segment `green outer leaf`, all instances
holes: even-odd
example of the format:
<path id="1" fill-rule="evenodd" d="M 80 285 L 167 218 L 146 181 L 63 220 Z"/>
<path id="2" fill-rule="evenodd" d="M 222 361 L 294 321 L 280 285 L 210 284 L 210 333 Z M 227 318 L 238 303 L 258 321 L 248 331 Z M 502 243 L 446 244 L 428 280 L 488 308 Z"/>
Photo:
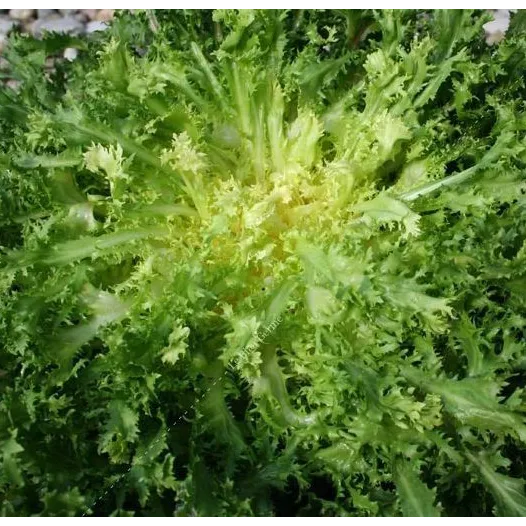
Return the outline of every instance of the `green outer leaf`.
<path id="1" fill-rule="evenodd" d="M 265 324 L 268 325 L 277 320 L 285 310 L 290 297 L 297 285 L 297 284 L 292 281 L 285 281 L 275 293 L 273 294 L 271 302 L 266 313 Z"/>
<path id="2" fill-rule="evenodd" d="M 512 132 L 503 132 L 498 138 L 493 146 L 487 151 L 478 164 L 460 172 L 422 186 L 399 195 L 398 198 L 405 201 L 413 201 L 422 196 L 430 194 L 439 189 L 460 184 L 470 179 L 481 170 L 497 160 L 500 156 L 506 152 L 510 144 L 515 140 Z"/>
<path id="3" fill-rule="evenodd" d="M 435 493 L 422 482 L 409 463 L 398 461 L 395 467 L 394 477 L 403 513 L 407 517 L 440 517 L 439 511 L 434 504 L 435 500 Z"/>
<path id="4" fill-rule="evenodd" d="M 432 380 L 416 371 L 405 368 L 404 375 L 413 383 L 421 386 L 424 390 L 440 395 L 444 402 L 445 409 L 461 423 L 471 425 L 480 429 L 494 431 L 499 430 L 507 434 L 516 435 L 522 442 L 526 441 L 526 426 L 524 422 L 524 415 L 516 411 L 512 411 L 507 407 L 499 402 L 494 393 L 499 387 L 493 382 L 480 377 L 469 377 L 462 380 L 456 380 L 442 379 Z"/>
<path id="5" fill-rule="evenodd" d="M 486 460 L 482 456 L 472 454 L 466 450 L 465 455 L 479 471 L 483 479 L 490 489 L 495 499 L 498 512 L 502 516 L 526 517 L 526 495 L 524 490 L 526 481 L 519 479 L 506 476 L 496 472 Z"/>
<path id="6" fill-rule="evenodd" d="M 67 152 L 62 155 L 34 155 L 29 153 L 23 154 L 13 160 L 15 164 L 23 168 L 35 168 L 39 167 L 48 168 L 54 168 L 71 167 L 79 165 L 82 161 L 82 156 L 80 152 Z"/>
<path id="7" fill-rule="evenodd" d="M 48 265 L 64 265 L 91 256 L 100 251 L 107 250 L 114 247 L 153 236 L 163 236 L 169 233 L 168 229 L 160 227 L 150 227 L 152 228 L 123 231 L 116 232 L 102 235 L 98 237 L 87 237 L 68 241 L 54 246 L 49 249 L 31 252 L 15 252 L 10 255 L 10 259 L 21 267 L 37 263 L 42 263 Z"/>
<path id="8" fill-rule="evenodd" d="M 468 364 L 468 374 L 471 376 L 476 376 L 484 372 L 485 368 L 484 356 L 477 339 L 476 329 L 468 318 L 464 314 L 459 321 L 456 335 L 462 345 L 462 349 L 466 356 Z"/>

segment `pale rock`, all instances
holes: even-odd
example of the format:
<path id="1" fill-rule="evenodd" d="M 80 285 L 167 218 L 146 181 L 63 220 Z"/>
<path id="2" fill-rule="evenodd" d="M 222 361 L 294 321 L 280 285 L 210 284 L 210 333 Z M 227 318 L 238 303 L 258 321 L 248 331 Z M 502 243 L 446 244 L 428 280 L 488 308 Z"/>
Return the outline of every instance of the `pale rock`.
<path id="1" fill-rule="evenodd" d="M 486 36 L 486 40 L 487 44 L 492 45 L 501 41 L 504 37 L 507 30 L 509 26 L 510 20 L 510 14 L 509 10 L 494 10 L 493 15 L 494 19 L 483 26 Z"/>
<path id="2" fill-rule="evenodd" d="M 51 32 L 63 33 L 78 34 L 82 32 L 84 28 L 83 24 L 70 15 L 63 18 L 38 20 L 33 24 L 32 29 L 33 34 L 38 37 L 42 35 L 44 31 Z"/>
<path id="3" fill-rule="evenodd" d="M 92 33 L 98 31 L 103 31 L 107 29 L 108 27 L 106 23 L 99 21 L 90 21 L 86 26 L 86 33 Z"/>
<path id="4" fill-rule="evenodd" d="M 96 9 L 86 9 L 81 11 L 84 13 L 88 20 L 94 20 L 96 17 L 98 10 Z"/>
<path id="5" fill-rule="evenodd" d="M 31 9 L 11 9 L 10 11 L 9 9 L 9 14 L 10 18 L 17 20 L 24 21 L 30 19 L 33 15 L 35 10 Z"/>
<path id="6" fill-rule="evenodd" d="M 46 18 L 55 13 L 55 10 L 51 9 L 37 9 L 37 16 L 39 19 L 42 18 Z"/>
<path id="7" fill-rule="evenodd" d="M 18 91 L 21 85 L 21 82 L 17 80 L 13 79 L 11 79 L 6 82 L 6 86 L 10 88 L 15 91 Z"/>
<path id="8" fill-rule="evenodd" d="M 17 23 L 16 21 L 6 18 L 2 17 L 1 19 L 0 17 L 0 34 L 7 34 Z"/>
<path id="9" fill-rule="evenodd" d="M 75 48 L 66 48 L 63 53 L 63 57 L 67 60 L 72 61 L 76 59 L 78 55 L 78 50 Z"/>
<path id="10" fill-rule="evenodd" d="M 111 21 L 114 17 L 114 9 L 103 9 L 98 11 L 95 17 L 95 20 L 103 22 Z"/>

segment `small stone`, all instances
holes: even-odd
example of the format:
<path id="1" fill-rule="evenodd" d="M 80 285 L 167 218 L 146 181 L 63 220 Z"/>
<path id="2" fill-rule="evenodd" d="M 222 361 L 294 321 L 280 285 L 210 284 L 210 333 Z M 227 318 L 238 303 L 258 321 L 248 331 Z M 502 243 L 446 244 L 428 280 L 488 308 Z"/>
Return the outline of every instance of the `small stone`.
<path id="1" fill-rule="evenodd" d="M 88 20 L 94 20 L 96 17 L 98 10 L 96 9 L 86 9 L 81 12 L 86 16 Z"/>
<path id="2" fill-rule="evenodd" d="M 486 41 L 488 45 L 492 45 L 501 41 L 504 37 L 507 30 L 509 26 L 510 20 L 510 15 L 508 10 L 497 10 L 493 13 L 494 19 L 483 26 L 486 36 Z"/>
<path id="3" fill-rule="evenodd" d="M 17 23 L 16 21 L 5 18 L 1 17 L 3 18 L 0 18 L 0 34 L 7 34 Z"/>
<path id="4" fill-rule="evenodd" d="M 51 9 L 37 9 L 37 16 L 39 19 L 42 18 L 46 18 L 55 13 L 55 10 Z"/>
<path id="5" fill-rule="evenodd" d="M 90 21 L 86 26 L 86 33 L 91 33 L 99 31 L 103 31 L 107 29 L 108 27 L 106 23 L 105 22 L 97 21 Z"/>
<path id="6" fill-rule="evenodd" d="M 22 24 L 20 27 L 21 28 L 21 32 L 25 34 L 33 34 L 33 29 L 32 31 L 33 26 L 36 22 L 36 20 L 32 20 Z"/>
<path id="7" fill-rule="evenodd" d="M 111 21 L 114 17 L 114 14 L 115 10 L 113 9 L 103 9 L 98 11 L 95 17 L 95 20 L 103 22 Z"/>
<path id="8" fill-rule="evenodd" d="M 84 28 L 83 24 L 70 15 L 63 18 L 38 20 L 33 24 L 32 29 L 33 34 L 38 37 L 42 35 L 45 31 L 49 32 L 66 33 L 77 34 L 81 33 Z"/>
<path id="9" fill-rule="evenodd" d="M 504 39 L 505 35 L 506 34 L 501 31 L 492 31 L 491 33 L 487 33 L 486 36 L 486 43 L 491 46 L 497 43 L 498 43 Z"/>
<path id="10" fill-rule="evenodd" d="M 31 9 L 11 9 L 10 11 L 9 9 L 9 14 L 10 18 L 17 20 L 21 20 L 22 21 L 30 19 L 33 15 L 35 10 Z"/>
<path id="11" fill-rule="evenodd" d="M 21 82 L 17 80 L 13 79 L 11 79 L 6 82 L 6 86 L 10 88 L 15 91 L 18 91 L 21 85 Z"/>
<path id="12" fill-rule="evenodd" d="M 76 59 L 78 55 L 78 50 L 75 48 L 66 48 L 63 53 L 63 57 L 67 60 L 72 61 Z"/>
<path id="13" fill-rule="evenodd" d="M 67 16 L 70 15 L 74 14 L 77 10 L 73 9 L 59 9 L 58 11 L 63 15 Z"/>
<path id="14" fill-rule="evenodd" d="M 147 53 L 147 49 L 136 46 L 132 46 L 135 52 L 139 57 L 143 57 Z"/>

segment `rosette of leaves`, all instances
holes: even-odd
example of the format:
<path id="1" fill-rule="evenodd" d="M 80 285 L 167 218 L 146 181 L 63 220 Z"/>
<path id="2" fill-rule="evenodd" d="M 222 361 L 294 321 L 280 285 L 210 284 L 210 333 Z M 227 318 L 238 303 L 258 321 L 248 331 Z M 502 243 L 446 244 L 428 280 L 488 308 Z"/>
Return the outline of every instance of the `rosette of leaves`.
<path id="1" fill-rule="evenodd" d="M 50 79 L 40 75 L 47 55 L 62 44 L 52 35 L 41 43 L 15 36 L 7 53 L 11 71 L 22 82 L 19 92 L 1 88 L 0 229 L 1 260 L 0 343 L 0 507 L 2 515 L 526 515 L 525 479 L 525 202 L 524 26 L 522 13 L 515 14 L 506 40 L 490 49 L 483 42 L 484 13 L 468 11 L 218 11 L 121 13 L 111 31 L 90 42 L 79 41 L 80 60 L 60 66 Z"/>

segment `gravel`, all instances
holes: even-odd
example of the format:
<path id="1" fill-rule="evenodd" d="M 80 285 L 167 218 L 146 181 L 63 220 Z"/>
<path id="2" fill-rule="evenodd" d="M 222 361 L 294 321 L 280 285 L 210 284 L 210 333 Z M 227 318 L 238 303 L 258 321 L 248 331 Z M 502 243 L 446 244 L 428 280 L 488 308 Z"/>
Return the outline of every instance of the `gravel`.
<path id="1" fill-rule="evenodd" d="M 85 28 L 84 24 L 71 15 L 69 15 L 59 18 L 45 18 L 36 20 L 31 27 L 32 34 L 39 38 L 45 31 L 72 34 L 79 34 L 83 32 Z"/>
<path id="2" fill-rule="evenodd" d="M 114 15 L 114 9 L 63 9 L 59 10 L 51 9 L 0 9 L 0 69 L 5 70 L 5 60 L 2 56 L 8 41 L 8 33 L 18 26 L 22 32 L 31 34 L 38 39 L 46 32 L 55 32 L 76 35 L 87 34 L 106 30 Z M 66 48 L 63 52 L 63 60 L 74 61 L 78 55 L 78 50 L 74 48 Z M 16 90 L 19 86 L 19 81 L 12 79 L 5 80 L 0 78 L 0 82 Z M 46 72 L 54 69 L 54 59 L 49 58 L 49 67 L 46 63 Z"/>
<path id="3" fill-rule="evenodd" d="M 107 29 L 107 23 L 113 19 L 115 9 L 62 9 L 58 10 L 52 9 L 13 9 L 9 10 L 0 10 L 0 55 L 6 43 L 8 33 L 16 26 L 20 26 L 22 31 L 40 38 L 46 31 L 78 35 Z"/>

